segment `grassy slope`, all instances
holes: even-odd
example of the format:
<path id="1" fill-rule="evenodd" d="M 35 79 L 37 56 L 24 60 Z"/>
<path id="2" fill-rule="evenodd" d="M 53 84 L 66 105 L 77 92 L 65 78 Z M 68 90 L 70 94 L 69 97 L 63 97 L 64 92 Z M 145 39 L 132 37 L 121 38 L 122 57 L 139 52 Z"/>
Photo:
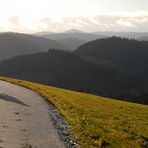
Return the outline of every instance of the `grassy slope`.
<path id="1" fill-rule="evenodd" d="M 42 96 L 54 104 L 55 106 L 68 123 L 74 136 L 76 137 L 81 147 L 85 148 L 98 147 L 129 148 L 133 148 L 148 147 L 148 127 L 148 111 L 148 106 L 120 101 L 105 98 L 84 93 L 76 92 L 53 87 L 42 85 L 35 83 L 7 78 L 0 78 L 0 79 L 8 81 L 17 84 L 27 87 L 37 92 Z"/>

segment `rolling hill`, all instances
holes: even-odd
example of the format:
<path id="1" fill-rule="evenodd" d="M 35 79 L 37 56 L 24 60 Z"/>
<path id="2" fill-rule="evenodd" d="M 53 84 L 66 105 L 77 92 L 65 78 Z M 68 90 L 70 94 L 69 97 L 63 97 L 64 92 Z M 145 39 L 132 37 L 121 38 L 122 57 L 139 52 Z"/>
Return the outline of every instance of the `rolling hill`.
<path id="1" fill-rule="evenodd" d="M 0 61 L 4 60 L 5 59 L 11 58 L 15 56 L 27 54 L 32 53 L 47 51 L 50 48 L 55 48 L 66 49 L 66 47 L 60 43 L 59 43 L 56 41 L 39 37 L 38 37 L 31 35 L 25 34 L 13 33 L 9 32 L 7 33 L 1 33 L 0 36 Z"/>
<path id="2" fill-rule="evenodd" d="M 89 41 L 95 40 L 96 39 L 107 38 L 107 36 L 105 35 L 98 34 L 88 33 L 77 30 L 73 29 L 75 30 L 69 30 L 65 32 L 59 33 L 49 33 L 51 32 L 47 33 L 48 32 L 44 33 L 40 33 L 35 35 L 49 39 L 55 40 L 60 43 L 67 47 L 68 49 L 72 51 L 79 47 L 81 45 Z"/>
<path id="3" fill-rule="evenodd" d="M 75 52 L 75 53 L 84 57 L 88 57 L 92 59 L 97 59 L 109 62 L 113 65 L 120 68 L 130 72 L 131 73 L 135 75 L 141 79 L 147 82 L 148 82 L 148 76 L 147 78 L 148 72 L 148 68 L 146 64 L 147 62 L 148 64 L 148 44 L 139 41 L 126 39 L 124 38 L 113 37 L 111 38 L 101 39 L 89 42 L 79 47 Z"/>
<path id="4" fill-rule="evenodd" d="M 60 39 L 70 38 L 74 38 L 82 40 L 86 42 L 91 41 L 96 39 L 105 38 L 108 36 L 104 35 L 90 33 L 80 32 L 73 32 L 69 31 L 71 32 L 56 33 L 50 34 L 52 33 L 40 35 L 41 37 L 45 37 L 46 38 L 55 40 Z"/>
<path id="5" fill-rule="evenodd" d="M 39 53 L 28 55 L 16 57 L 12 59 L 6 60 L 0 63 L 0 76 L 7 76 L 21 79 L 30 80 L 32 81 L 64 88 L 92 93 L 115 98 L 119 98 L 124 100 L 143 103 L 147 103 L 146 102 L 143 97 L 139 99 L 141 95 L 141 81 L 136 77 L 132 74 L 120 68 L 111 65 L 111 63 L 107 63 L 101 60 L 96 63 L 92 62 L 73 53 L 66 51 L 54 50 L 50 50 L 47 52 Z"/>

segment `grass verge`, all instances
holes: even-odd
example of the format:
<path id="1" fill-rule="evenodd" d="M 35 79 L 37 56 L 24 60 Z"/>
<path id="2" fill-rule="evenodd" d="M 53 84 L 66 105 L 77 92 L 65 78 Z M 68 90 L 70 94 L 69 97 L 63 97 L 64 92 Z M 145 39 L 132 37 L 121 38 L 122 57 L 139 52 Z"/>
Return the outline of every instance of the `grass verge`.
<path id="1" fill-rule="evenodd" d="M 81 148 L 87 148 L 100 147 L 113 148 L 148 148 L 148 106 L 139 104 L 120 101 L 115 100 L 93 95 L 63 89 L 34 83 L 22 80 L 11 79 L 11 78 L 0 77 L 0 79 L 16 84 L 18 84 L 33 90 L 38 93 L 53 104 L 68 123 L 73 136 L 76 138 Z"/>

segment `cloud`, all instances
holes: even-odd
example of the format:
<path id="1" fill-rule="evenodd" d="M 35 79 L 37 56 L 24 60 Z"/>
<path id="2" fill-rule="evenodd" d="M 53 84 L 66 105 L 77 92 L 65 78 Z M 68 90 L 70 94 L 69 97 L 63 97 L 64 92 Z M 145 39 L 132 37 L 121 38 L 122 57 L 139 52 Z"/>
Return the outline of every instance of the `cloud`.
<path id="1" fill-rule="evenodd" d="M 100 31 L 147 31 L 148 29 L 148 14 L 144 13 L 134 13 L 136 14 L 132 13 L 131 14 L 119 15 L 112 15 L 114 14 L 106 15 L 100 15 L 92 17 L 85 17 L 65 18 L 58 18 L 54 19 L 49 17 L 42 18 L 36 19 L 38 18 L 32 19 L 25 18 L 27 19 L 25 19 L 17 16 L 13 16 L 11 17 L 7 20 L 1 20 L 0 18 L 0 30 L 3 31 L 7 31 L 26 32 L 24 33 L 47 31 L 60 32 L 71 29 L 79 29 L 83 31 L 89 32 Z"/>
<path id="2" fill-rule="evenodd" d="M 18 16 L 14 16 L 9 19 L 9 20 L 11 24 L 15 25 L 19 25 L 19 22 L 20 18 Z"/>
<path id="3" fill-rule="evenodd" d="M 142 16 L 134 16 L 136 17 L 130 16 L 117 16 L 101 15 L 103 16 L 90 17 L 86 17 L 68 18 L 62 19 L 58 22 L 55 22 L 53 21 L 49 18 L 39 20 L 39 22 L 45 26 L 46 26 L 45 29 L 47 30 L 60 31 L 66 30 L 74 28 L 80 29 L 84 31 L 123 31 L 147 31 L 148 29 L 148 15 Z"/>

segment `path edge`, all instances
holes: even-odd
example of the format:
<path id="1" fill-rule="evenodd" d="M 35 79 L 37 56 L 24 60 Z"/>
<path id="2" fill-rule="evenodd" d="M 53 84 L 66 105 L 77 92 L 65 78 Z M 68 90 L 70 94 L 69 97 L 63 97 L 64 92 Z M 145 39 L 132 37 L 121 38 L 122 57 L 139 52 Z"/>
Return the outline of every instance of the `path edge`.
<path id="1" fill-rule="evenodd" d="M 1 80 L 0 78 L 0 81 L 2 81 L 13 84 L 14 85 L 15 85 L 28 89 L 32 91 L 38 95 L 47 103 L 48 107 L 48 113 L 49 115 L 52 119 L 53 124 L 57 130 L 58 136 L 59 134 L 60 139 L 64 144 L 66 147 L 67 148 L 80 148 L 79 143 L 78 145 L 77 141 L 72 135 L 70 131 L 69 125 L 68 124 L 61 115 L 58 111 L 56 107 L 52 104 L 53 103 L 49 101 L 47 97 L 44 96 L 38 92 L 26 86 L 24 86 L 21 84 L 14 83 L 8 80 Z"/>

